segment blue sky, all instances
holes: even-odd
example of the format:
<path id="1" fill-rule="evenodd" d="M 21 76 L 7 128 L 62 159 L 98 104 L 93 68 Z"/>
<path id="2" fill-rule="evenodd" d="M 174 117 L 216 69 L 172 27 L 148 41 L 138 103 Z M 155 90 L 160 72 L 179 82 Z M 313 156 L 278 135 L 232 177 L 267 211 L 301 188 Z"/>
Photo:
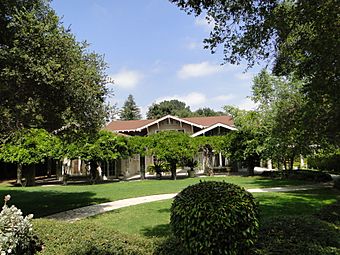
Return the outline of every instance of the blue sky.
<path id="1" fill-rule="evenodd" d="M 184 102 L 194 110 L 203 107 L 210 107 L 216 110 L 221 110 L 224 105 L 235 105 L 244 109 L 250 109 L 254 104 L 247 98 L 251 93 L 252 76 L 259 71 L 259 67 L 251 69 L 244 74 L 245 65 L 235 66 L 228 64 L 221 66 L 223 57 L 221 51 L 211 55 L 209 50 L 203 49 L 203 39 L 208 36 L 211 26 L 205 20 L 203 16 L 199 17 L 190 16 L 166 0 L 54 0 L 51 5 L 63 22 L 65 27 L 70 27 L 72 32 L 78 41 L 88 41 L 91 50 L 103 55 L 105 60 L 108 64 L 107 74 L 115 81 L 115 85 L 109 85 L 115 94 L 108 101 L 121 107 L 129 94 L 133 95 L 137 104 L 144 114 L 152 103 L 175 98 Z"/>

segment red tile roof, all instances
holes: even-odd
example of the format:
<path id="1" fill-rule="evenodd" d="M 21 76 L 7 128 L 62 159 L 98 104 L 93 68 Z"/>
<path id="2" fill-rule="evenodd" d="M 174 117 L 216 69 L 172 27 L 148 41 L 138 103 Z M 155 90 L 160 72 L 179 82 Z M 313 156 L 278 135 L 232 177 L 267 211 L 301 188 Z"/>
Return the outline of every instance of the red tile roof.
<path id="1" fill-rule="evenodd" d="M 217 123 L 221 123 L 230 126 L 234 126 L 233 120 L 232 117 L 228 116 L 213 116 L 209 117 L 197 117 L 181 118 L 183 119 L 193 123 L 207 127 L 208 127 Z"/>
<path id="2" fill-rule="evenodd" d="M 155 120 L 129 120 L 125 121 L 119 120 L 113 120 L 115 121 L 111 121 L 104 129 L 104 130 L 113 131 L 128 131 L 128 130 L 132 131 L 142 127 L 154 121 Z"/>
<path id="3" fill-rule="evenodd" d="M 155 121 L 156 120 L 133 120 L 125 121 L 119 120 L 115 120 L 111 122 L 104 128 L 104 130 L 113 131 L 134 131 L 143 127 Z M 234 126 L 233 119 L 229 116 L 213 116 L 209 117 L 200 117 L 180 118 L 182 119 L 189 122 L 202 126 L 207 127 L 211 126 L 217 123 L 221 123 L 230 126 Z"/>

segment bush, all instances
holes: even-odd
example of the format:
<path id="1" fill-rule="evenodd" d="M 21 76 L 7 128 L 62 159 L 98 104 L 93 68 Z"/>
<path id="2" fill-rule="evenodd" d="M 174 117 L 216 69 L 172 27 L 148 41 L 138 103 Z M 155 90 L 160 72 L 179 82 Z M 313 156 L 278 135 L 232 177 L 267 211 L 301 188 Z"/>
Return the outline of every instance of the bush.
<path id="1" fill-rule="evenodd" d="M 319 220 L 317 218 L 309 216 L 308 217 L 298 216 L 282 216 L 278 217 L 274 217 L 266 220 L 260 228 L 258 241 L 256 246 L 258 250 L 254 253 L 261 255 L 279 255 L 283 254 L 298 255 L 335 255 L 340 254 L 340 238 L 339 231 L 335 226 Z"/>
<path id="2" fill-rule="evenodd" d="M 90 220 L 84 220 L 77 222 L 71 223 L 54 220 L 38 219 L 33 222 L 35 229 L 45 244 L 45 248 L 42 254 L 47 255 L 70 255 L 108 255 L 112 254 L 119 255 L 149 255 L 153 254 L 154 246 L 153 240 L 117 232 L 108 227 L 106 228 L 103 224 L 98 224 Z"/>
<path id="3" fill-rule="evenodd" d="M 330 223 L 335 224 L 340 226 L 340 200 L 337 201 L 337 202 L 323 207 L 320 211 L 316 214 L 319 219 L 326 221 Z"/>
<path id="4" fill-rule="evenodd" d="M 153 165 L 155 164 L 150 164 L 147 168 L 147 173 L 148 171 L 150 175 L 151 174 L 164 173 L 162 172 L 166 173 L 170 172 L 170 164 L 166 162 L 162 162 L 157 164 Z"/>
<path id="5" fill-rule="evenodd" d="M 5 196 L 5 197 L 5 203 L 0 214 L 0 249 L 1 255 L 8 254 L 34 254 L 37 250 L 41 250 L 41 245 L 37 237 L 33 235 L 31 220 L 34 216 L 31 214 L 25 217 L 22 216 L 21 210 L 17 208 L 13 205 L 8 208 L 7 203 L 10 199 L 10 195 Z"/>
<path id="6" fill-rule="evenodd" d="M 333 152 L 325 152 L 317 154 L 308 158 L 308 163 L 309 167 L 322 170 L 332 171 L 336 173 L 340 173 L 340 149 L 336 150 L 331 151 Z"/>
<path id="7" fill-rule="evenodd" d="M 332 177 L 327 173 L 321 172 L 322 171 L 302 170 L 293 170 L 287 171 L 289 170 L 286 170 L 282 171 L 264 171 L 261 175 L 265 177 L 277 178 L 292 179 L 302 180 L 318 182 L 327 182 L 332 181 Z"/>
<path id="8" fill-rule="evenodd" d="M 236 185 L 223 182 L 210 181 L 208 182 L 203 182 L 187 187 L 176 196 L 172 204 L 170 224 L 174 235 L 190 254 L 248 254 L 249 249 L 252 247 L 256 239 L 258 227 L 258 207 L 251 193 Z"/>

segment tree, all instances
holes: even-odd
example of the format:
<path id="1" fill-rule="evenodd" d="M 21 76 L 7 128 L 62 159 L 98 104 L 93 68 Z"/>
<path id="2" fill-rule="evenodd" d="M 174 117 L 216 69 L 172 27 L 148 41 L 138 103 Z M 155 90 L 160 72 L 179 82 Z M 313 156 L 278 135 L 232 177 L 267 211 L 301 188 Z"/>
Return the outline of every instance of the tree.
<path id="1" fill-rule="evenodd" d="M 122 110 L 120 112 L 120 119 L 125 120 L 137 120 L 141 119 L 141 115 L 140 110 L 137 106 L 132 95 L 130 94 L 127 99 L 124 103 Z"/>
<path id="2" fill-rule="evenodd" d="M 223 112 L 217 111 L 219 112 L 217 112 L 212 109 L 208 107 L 203 107 L 205 108 L 200 108 L 194 112 L 193 111 L 193 115 L 198 116 L 219 116 L 223 115 Z"/>
<path id="3" fill-rule="evenodd" d="M 209 37 L 204 40 L 205 47 L 214 52 L 222 45 L 224 54 L 224 61 L 239 64 L 244 58 L 250 67 L 261 60 L 273 61 L 273 74 L 278 75 L 285 75 L 292 74 L 300 80 L 305 80 L 303 88 L 304 92 L 307 96 L 307 103 L 306 112 L 308 116 L 305 120 L 309 125 L 310 131 L 318 135 L 319 139 L 326 138 L 330 143 L 339 145 L 340 139 L 340 104 L 338 99 L 340 95 L 339 81 L 340 57 L 339 43 L 340 39 L 339 13 L 340 7 L 337 0 L 328 0 L 322 1 L 312 0 L 286 1 L 274 0 L 263 1 L 257 0 L 240 0 L 232 1 L 218 0 L 214 1 L 208 0 L 169 0 L 190 14 L 194 13 L 195 15 L 206 14 L 206 19 L 214 25 Z"/>
<path id="4" fill-rule="evenodd" d="M 152 104 L 149 108 L 147 114 L 147 119 L 157 119 L 167 115 L 172 115 L 183 118 L 185 117 L 189 117 L 193 114 L 192 113 L 189 106 L 186 106 L 186 104 L 176 99 L 168 101 L 166 100 L 156 104 L 156 103 Z"/>
<path id="5" fill-rule="evenodd" d="M 144 157 L 146 154 L 147 156 L 148 137 L 140 136 L 130 136 L 132 137 L 128 137 L 128 147 L 130 151 L 131 155 L 138 154 Z M 140 170 L 141 172 L 141 179 L 144 180 L 145 178 L 145 166 L 143 168 L 142 166 Z"/>
<path id="6" fill-rule="evenodd" d="M 0 133 L 5 136 L 14 131 L 23 128 L 37 127 L 45 129 L 49 132 L 56 131 L 80 130 L 84 132 L 93 132 L 97 130 L 104 124 L 108 109 L 103 102 L 108 91 L 105 86 L 107 80 L 104 71 L 106 66 L 101 56 L 87 51 L 87 43 L 78 43 L 68 29 L 64 28 L 55 13 L 49 6 L 48 1 L 38 0 L 32 1 L 16 0 L 14 5 L 11 0 L 5 0 L 1 2 L 0 19 L 1 23 L 0 42 Z"/>
<path id="7" fill-rule="evenodd" d="M 311 152 L 312 145 L 321 145 L 319 141 L 309 132 L 305 129 L 304 114 L 304 110 L 306 106 L 306 100 L 304 95 L 301 91 L 303 83 L 293 77 L 282 78 L 271 75 L 264 70 L 254 78 L 253 93 L 252 99 L 259 104 L 258 110 L 262 117 L 262 126 L 266 131 L 266 140 L 265 145 L 268 157 L 276 160 L 284 165 L 285 169 L 293 170 L 293 164 L 296 157 L 301 155 L 305 155 Z M 290 164 L 287 166 L 287 161 Z"/>
<path id="8" fill-rule="evenodd" d="M 190 146 L 190 138 L 188 134 L 183 133 L 175 131 L 163 131 L 151 135 L 147 137 L 147 154 L 155 156 L 157 160 L 169 163 L 173 179 L 176 180 L 176 170 L 177 164 L 181 163 L 185 159 L 194 157 L 196 150 L 194 147 Z"/>
<path id="9" fill-rule="evenodd" d="M 105 131 L 101 131 L 91 136 L 85 136 L 77 141 L 67 145 L 64 156 L 71 159 L 76 158 L 80 158 L 87 162 L 90 162 L 90 168 L 91 178 L 95 183 L 99 178 L 99 174 L 97 170 L 99 163 L 105 161 L 110 161 L 115 159 L 128 157 L 131 153 L 129 148 L 127 139 L 125 137 L 116 135 L 111 132 Z"/>
<path id="10" fill-rule="evenodd" d="M 0 160 L 3 160 L 4 162 L 17 164 L 17 184 L 22 185 L 22 174 L 24 173 L 26 176 L 26 181 L 25 185 L 29 186 L 34 185 L 35 171 L 34 166 L 50 157 L 58 157 L 61 149 L 61 142 L 59 138 L 50 134 L 46 130 L 40 129 L 22 129 L 17 131 L 7 138 L 6 143 L 0 144 Z"/>
<path id="11" fill-rule="evenodd" d="M 266 133 L 264 127 L 262 123 L 262 116 L 256 111 L 251 111 L 241 110 L 235 107 L 231 106 L 225 106 L 225 111 L 233 117 L 235 125 L 238 130 L 236 131 L 227 133 L 221 142 L 222 145 L 220 149 L 229 157 L 233 159 L 242 161 L 246 163 L 249 175 L 254 175 L 254 168 L 258 162 L 259 162 L 264 150 L 264 142 L 266 137 Z"/>

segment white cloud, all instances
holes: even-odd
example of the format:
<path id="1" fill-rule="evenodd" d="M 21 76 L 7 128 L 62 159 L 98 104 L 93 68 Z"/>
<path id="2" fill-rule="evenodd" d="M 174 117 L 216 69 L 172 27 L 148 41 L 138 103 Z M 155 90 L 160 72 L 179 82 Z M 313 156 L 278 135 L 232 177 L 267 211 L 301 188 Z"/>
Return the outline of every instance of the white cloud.
<path id="1" fill-rule="evenodd" d="M 159 103 L 165 100 L 171 100 L 176 99 L 178 100 L 186 103 L 186 105 L 192 106 L 196 106 L 204 104 L 207 100 L 206 96 L 202 93 L 196 92 L 192 92 L 186 95 L 175 95 L 171 96 L 163 97 L 156 99 L 156 103 Z"/>
<path id="2" fill-rule="evenodd" d="M 249 72 L 247 73 L 238 73 L 234 75 L 236 79 L 237 78 L 238 80 L 245 81 L 252 81 L 254 76 L 254 74 Z"/>
<path id="3" fill-rule="evenodd" d="M 220 72 L 223 71 L 223 67 L 221 65 L 213 64 L 210 63 L 206 61 L 203 62 L 195 64 L 187 64 L 182 66 L 181 68 L 177 73 L 178 77 L 182 79 L 186 79 L 189 78 L 207 76 L 212 75 Z"/>
<path id="4" fill-rule="evenodd" d="M 239 108 L 245 110 L 255 110 L 255 109 L 258 105 L 249 98 L 245 98 L 247 99 L 242 100 L 238 105 Z"/>
<path id="5" fill-rule="evenodd" d="M 214 27 L 215 24 L 213 20 L 209 21 L 206 17 L 207 16 L 200 16 L 195 19 L 195 25 L 200 27 L 204 28 L 205 31 L 211 31 Z"/>
<path id="6" fill-rule="evenodd" d="M 232 94 L 228 94 L 230 95 L 220 95 L 213 98 L 213 100 L 220 101 L 228 101 L 235 98 L 236 97 Z"/>
<path id="7" fill-rule="evenodd" d="M 192 41 L 190 42 L 188 42 L 186 46 L 188 49 L 193 50 L 199 48 L 200 44 L 196 42 Z"/>
<path id="8" fill-rule="evenodd" d="M 119 87 L 125 89 L 131 89 L 135 88 L 138 84 L 143 78 L 144 76 L 140 71 L 123 69 L 124 70 L 122 70 L 115 74 L 110 75 L 110 79 L 111 77 L 114 81 L 114 84 Z"/>

